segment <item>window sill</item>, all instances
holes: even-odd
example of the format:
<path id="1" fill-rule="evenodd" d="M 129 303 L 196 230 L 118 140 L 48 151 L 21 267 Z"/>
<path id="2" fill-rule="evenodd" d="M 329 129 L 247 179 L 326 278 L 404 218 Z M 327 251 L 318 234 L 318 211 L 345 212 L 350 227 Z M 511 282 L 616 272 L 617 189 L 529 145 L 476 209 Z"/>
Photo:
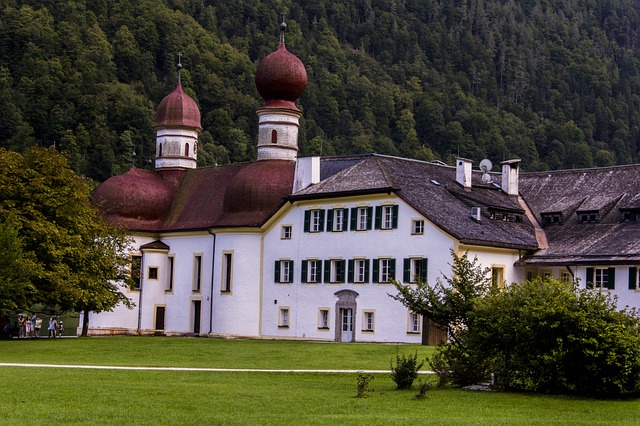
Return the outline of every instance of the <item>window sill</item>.
<path id="1" fill-rule="evenodd" d="M 408 331 L 407 334 L 410 335 L 419 335 L 422 333 L 419 331 Z"/>
<path id="2" fill-rule="evenodd" d="M 231 294 L 231 290 L 221 290 L 220 293 L 223 294 Z"/>
<path id="3" fill-rule="evenodd" d="M 328 327 L 318 327 L 318 330 L 322 330 L 326 331 L 331 329 Z"/>
<path id="4" fill-rule="evenodd" d="M 362 330 L 361 329 L 362 333 L 366 333 L 373 334 L 374 332 L 374 330 Z"/>
<path id="5" fill-rule="evenodd" d="M 287 325 L 279 325 L 278 328 L 281 329 L 287 329 L 290 327 Z"/>
<path id="6" fill-rule="evenodd" d="M 165 289 L 165 294 L 173 294 L 173 289 Z"/>

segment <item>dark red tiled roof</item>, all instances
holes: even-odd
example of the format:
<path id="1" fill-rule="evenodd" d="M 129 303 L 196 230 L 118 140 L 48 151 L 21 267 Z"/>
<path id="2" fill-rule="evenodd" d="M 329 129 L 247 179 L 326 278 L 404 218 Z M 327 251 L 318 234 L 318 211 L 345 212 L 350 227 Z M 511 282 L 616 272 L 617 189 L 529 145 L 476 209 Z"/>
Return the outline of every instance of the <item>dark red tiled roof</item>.
<path id="1" fill-rule="evenodd" d="M 161 101 L 156 111 L 154 128 L 177 127 L 188 127 L 202 130 L 201 123 L 201 116 L 199 108 L 193 99 L 184 92 L 180 83 L 178 83 L 177 87 Z"/>
<path id="2" fill-rule="evenodd" d="M 114 177 L 100 185 L 94 195 L 94 201 L 105 213 L 105 217 L 113 223 L 122 225 L 133 231 L 172 231 L 203 230 L 219 227 L 250 227 L 261 226 L 283 203 L 292 190 L 296 162 L 281 160 L 266 160 L 252 163 L 243 163 L 189 170 L 184 172 L 178 186 L 174 187 L 162 180 L 157 173 L 133 169 L 136 176 L 141 175 L 154 184 L 131 179 L 126 174 Z M 167 200 L 159 188 L 167 188 L 171 190 L 171 198 Z M 133 197 L 130 191 L 130 186 L 140 187 Z M 160 194 L 163 202 L 159 203 L 154 194 Z M 118 207 L 125 204 L 126 208 Z"/>

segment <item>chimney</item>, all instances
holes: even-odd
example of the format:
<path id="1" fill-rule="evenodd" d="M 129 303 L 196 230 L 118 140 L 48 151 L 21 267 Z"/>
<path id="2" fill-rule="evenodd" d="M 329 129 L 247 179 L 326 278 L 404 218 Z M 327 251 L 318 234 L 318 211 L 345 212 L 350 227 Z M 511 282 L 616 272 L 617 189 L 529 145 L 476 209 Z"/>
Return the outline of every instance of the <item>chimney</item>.
<path id="1" fill-rule="evenodd" d="M 462 158 L 456 158 L 456 181 L 463 186 L 465 190 L 471 190 L 472 165 L 472 161 L 468 159 Z"/>
<path id="2" fill-rule="evenodd" d="M 319 183 L 320 179 L 320 156 L 315 156 L 313 157 L 306 157 L 298 158 L 296 162 L 296 167 L 295 171 L 293 193 L 298 192 L 310 186 L 310 185 Z"/>
<path id="3" fill-rule="evenodd" d="M 501 162 L 502 168 L 502 183 L 501 187 L 504 192 L 509 195 L 512 196 L 512 195 L 517 196 L 519 193 L 519 186 L 518 182 L 519 178 L 519 165 L 522 159 L 514 159 Z"/>

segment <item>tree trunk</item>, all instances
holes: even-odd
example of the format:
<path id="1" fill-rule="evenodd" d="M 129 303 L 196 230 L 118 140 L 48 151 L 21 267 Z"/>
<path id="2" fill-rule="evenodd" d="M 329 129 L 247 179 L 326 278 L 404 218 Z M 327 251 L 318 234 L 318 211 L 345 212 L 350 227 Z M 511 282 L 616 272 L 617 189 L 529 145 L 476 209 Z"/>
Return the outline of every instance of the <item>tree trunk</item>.
<path id="1" fill-rule="evenodd" d="M 89 319 L 89 311 L 85 309 L 83 312 L 83 319 L 81 337 L 87 337 L 88 333 Z"/>

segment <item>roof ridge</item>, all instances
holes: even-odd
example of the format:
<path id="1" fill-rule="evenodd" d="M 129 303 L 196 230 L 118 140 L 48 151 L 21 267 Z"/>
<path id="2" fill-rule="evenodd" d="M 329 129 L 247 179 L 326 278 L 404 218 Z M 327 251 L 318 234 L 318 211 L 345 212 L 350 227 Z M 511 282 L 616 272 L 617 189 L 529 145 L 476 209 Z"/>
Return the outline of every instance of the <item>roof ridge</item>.
<path id="1" fill-rule="evenodd" d="M 373 157 L 381 172 L 385 180 L 390 188 L 395 188 L 394 182 L 393 180 L 387 172 L 386 168 L 380 160 L 380 158 L 373 156 L 375 157 Z"/>

